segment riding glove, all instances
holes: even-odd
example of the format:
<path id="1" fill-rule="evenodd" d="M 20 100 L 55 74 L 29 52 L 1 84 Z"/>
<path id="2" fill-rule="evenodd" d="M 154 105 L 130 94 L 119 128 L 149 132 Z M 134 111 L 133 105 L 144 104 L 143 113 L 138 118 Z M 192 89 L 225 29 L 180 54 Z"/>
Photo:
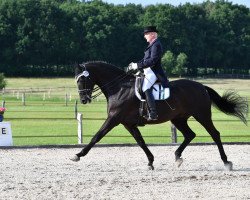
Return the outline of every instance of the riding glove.
<path id="1" fill-rule="evenodd" d="M 131 70 L 137 70 L 138 68 L 138 67 L 137 63 L 133 63 L 133 62 L 129 64 L 128 69 Z"/>

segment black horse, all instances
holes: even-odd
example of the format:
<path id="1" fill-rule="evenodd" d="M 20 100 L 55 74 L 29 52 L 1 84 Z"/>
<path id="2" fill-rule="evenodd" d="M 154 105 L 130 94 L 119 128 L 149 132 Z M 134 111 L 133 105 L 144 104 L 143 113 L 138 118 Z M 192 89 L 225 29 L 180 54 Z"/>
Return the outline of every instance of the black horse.
<path id="1" fill-rule="evenodd" d="M 81 152 L 70 159 L 74 161 L 79 161 L 81 157 L 85 156 L 94 145 L 98 142 L 113 128 L 119 124 L 123 124 L 146 154 L 149 162 L 148 165 L 151 169 L 154 169 L 153 165 L 154 157 L 148 148 L 138 128 L 138 122 L 145 124 L 156 124 L 165 122 L 170 120 L 175 126 L 184 136 L 184 141 L 175 152 L 176 163 L 179 167 L 183 161 L 181 157 L 183 151 L 190 142 L 195 138 L 195 134 L 188 125 L 187 121 L 189 117 L 193 116 L 207 131 L 211 135 L 219 150 L 221 158 L 227 168 L 232 170 L 232 163 L 228 161 L 220 138 L 220 134 L 213 124 L 211 117 L 211 104 L 215 105 L 218 109 L 227 114 L 236 116 L 246 124 L 247 122 L 245 117 L 248 111 L 248 105 L 246 101 L 234 92 L 230 91 L 226 93 L 221 97 L 217 92 L 212 89 L 197 82 L 183 79 L 170 82 L 170 88 L 171 94 L 169 99 L 157 101 L 156 105 L 159 117 L 157 121 L 148 121 L 140 116 L 139 112 L 140 102 L 135 95 L 135 77 L 112 65 L 104 62 L 97 61 L 76 65 L 75 74 L 81 101 L 83 104 L 90 103 L 93 97 L 92 94 L 100 89 L 107 99 L 107 107 L 108 117 L 100 129 L 92 139 L 90 143 L 83 148 Z M 99 87 L 94 88 L 95 84 Z"/>

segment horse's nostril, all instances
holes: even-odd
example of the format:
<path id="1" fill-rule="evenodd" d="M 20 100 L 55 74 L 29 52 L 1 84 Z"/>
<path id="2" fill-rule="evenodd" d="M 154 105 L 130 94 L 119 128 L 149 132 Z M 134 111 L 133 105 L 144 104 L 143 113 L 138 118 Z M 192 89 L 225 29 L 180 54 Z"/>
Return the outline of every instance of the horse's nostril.
<path id="1" fill-rule="evenodd" d="M 82 99 L 81 102 L 82 104 L 86 104 L 88 102 L 84 99 Z"/>

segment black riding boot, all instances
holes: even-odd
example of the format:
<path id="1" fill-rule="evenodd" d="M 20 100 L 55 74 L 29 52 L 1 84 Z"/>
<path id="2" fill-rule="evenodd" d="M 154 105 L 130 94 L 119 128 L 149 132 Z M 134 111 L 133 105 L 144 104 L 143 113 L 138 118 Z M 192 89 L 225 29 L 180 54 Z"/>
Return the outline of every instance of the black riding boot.
<path id="1" fill-rule="evenodd" d="M 156 110 L 156 106 L 153 94 L 152 93 L 152 89 L 149 89 L 145 91 L 146 100 L 148 107 L 149 111 L 149 115 L 148 120 L 149 121 L 157 120 L 158 118 L 157 112 Z"/>

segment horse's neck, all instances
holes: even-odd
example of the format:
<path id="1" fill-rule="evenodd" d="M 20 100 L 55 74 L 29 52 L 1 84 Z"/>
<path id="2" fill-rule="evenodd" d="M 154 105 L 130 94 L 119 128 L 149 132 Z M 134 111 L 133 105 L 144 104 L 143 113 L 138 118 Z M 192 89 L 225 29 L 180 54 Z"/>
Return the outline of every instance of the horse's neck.
<path id="1" fill-rule="evenodd" d="M 100 62 L 102 63 L 97 62 L 99 63 L 89 64 L 93 66 L 86 66 L 91 68 L 91 74 L 95 75 L 95 82 L 100 88 L 106 97 L 107 98 L 109 98 L 111 96 L 116 94 L 121 88 L 121 84 L 128 79 L 126 73 L 119 69 L 114 66 L 104 63 Z"/>
<path id="2" fill-rule="evenodd" d="M 110 75 L 106 77 L 105 76 L 101 76 L 101 79 L 98 80 L 97 84 L 101 89 L 103 93 L 106 97 L 107 99 L 111 96 L 115 95 L 116 94 L 120 91 L 121 88 L 124 83 L 129 82 L 129 79 L 125 77 L 127 75 L 125 74 L 118 74 L 114 76 L 110 76 Z"/>

